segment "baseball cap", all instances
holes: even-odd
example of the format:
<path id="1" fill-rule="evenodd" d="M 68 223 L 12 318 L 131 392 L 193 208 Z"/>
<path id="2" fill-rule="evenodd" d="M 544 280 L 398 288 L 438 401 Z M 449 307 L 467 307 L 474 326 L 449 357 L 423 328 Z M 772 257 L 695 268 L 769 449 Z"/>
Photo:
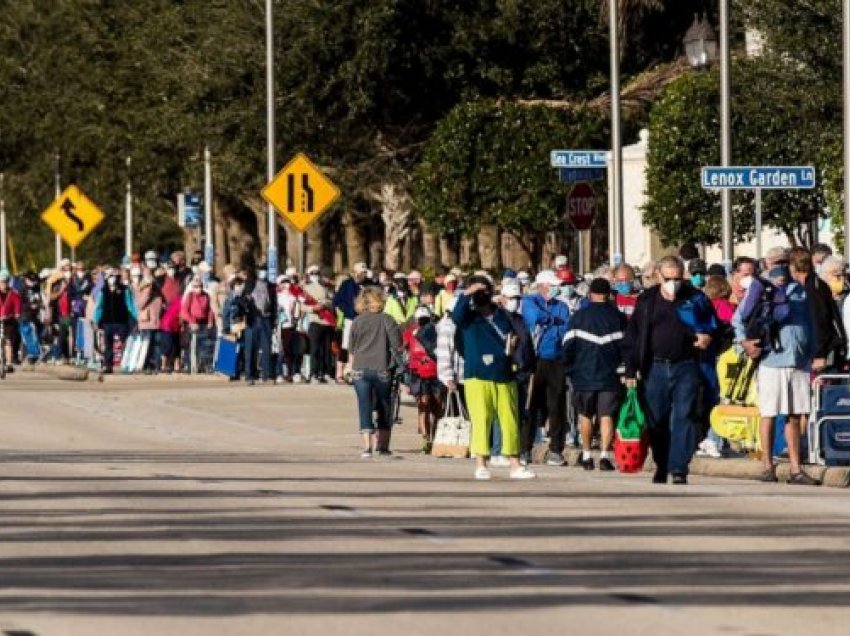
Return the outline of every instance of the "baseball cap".
<path id="1" fill-rule="evenodd" d="M 285 275 L 290 278 L 296 276 L 297 276 L 297 269 L 294 267 L 288 267 L 285 271 Z"/>
<path id="2" fill-rule="evenodd" d="M 557 275 L 561 284 L 576 284 L 576 277 L 573 271 L 568 265 L 563 268 L 558 270 Z"/>
<path id="3" fill-rule="evenodd" d="M 430 310 L 427 306 L 420 306 L 415 310 L 414 317 L 417 320 L 421 318 L 430 318 L 432 314 Z"/>
<path id="4" fill-rule="evenodd" d="M 318 265 L 310 265 L 307 270 L 307 274 L 320 274 L 320 269 Z"/>
<path id="5" fill-rule="evenodd" d="M 283 283 L 284 282 L 291 282 L 291 281 L 290 277 L 284 274 L 282 274 L 277 277 L 276 282 L 279 285 Z"/>
<path id="6" fill-rule="evenodd" d="M 517 298 L 522 296 L 519 284 L 515 279 L 509 279 L 503 283 L 501 292 L 501 296 L 505 298 Z"/>
<path id="7" fill-rule="evenodd" d="M 457 276 L 453 274 L 449 273 L 451 274 L 446 275 L 444 279 L 444 283 L 455 282 L 457 282 Z"/>
<path id="8" fill-rule="evenodd" d="M 568 258 L 564 255 L 559 255 L 555 257 L 554 264 L 556 268 L 562 268 L 566 267 L 568 263 Z"/>
<path id="9" fill-rule="evenodd" d="M 409 280 L 415 280 L 420 281 L 422 280 L 422 276 L 420 272 L 416 270 L 412 270 L 407 276 L 408 281 Z"/>
<path id="10" fill-rule="evenodd" d="M 727 273 L 725 268 L 722 264 L 716 263 L 709 266 L 707 272 L 708 276 L 715 276 L 726 277 Z"/>
<path id="11" fill-rule="evenodd" d="M 704 260 L 699 258 L 695 258 L 690 260 L 688 264 L 688 268 L 689 274 L 693 275 L 698 274 L 707 274 L 707 268 L 706 264 Z"/>
<path id="12" fill-rule="evenodd" d="M 602 277 L 598 277 L 593 279 L 590 284 L 589 288 L 589 292 L 594 294 L 607 295 L 611 295 L 611 287 L 609 282 L 606 278 Z"/>
<path id="13" fill-rule="evenodd" d="M 551 270 L 543 270 L 536 275 L 535 282 L 536 285 L 542 285 L 540 284 L 559 286 L 561 282 L 555 272 Z"/>

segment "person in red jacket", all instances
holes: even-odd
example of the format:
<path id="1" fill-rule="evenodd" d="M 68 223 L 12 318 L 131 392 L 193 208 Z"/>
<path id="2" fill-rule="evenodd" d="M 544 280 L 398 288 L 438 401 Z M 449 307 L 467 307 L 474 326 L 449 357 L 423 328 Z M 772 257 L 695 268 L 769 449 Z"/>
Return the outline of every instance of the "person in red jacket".
<path id="1" fill-rule="evenodd" d="M 186 327 L 185 338 L 183 342 L 184 359 L 182 368 L 184 372 L 196 373 L 204 368 L 205 362 L 201 354 L 202 344 L 208 338 L 210 329 L 213 325 L 215 320 L 209 295 L 204 291 L 200 277 L 196 276 L 190 280 L 181 307 L 180 318 Z"/>
<path id="2" fill-rule="evenodd" d="M 420 306 L 414 313 L 414 322 L 403 334 L 403 348 L 408 356 L 408 368 L 410 373 L 409 392 L 416 398 L 418 411 L 418 429 L 423 438 L 423 453 L 430 453 L 436 423 L 442 412 L 444 388 L 437 377 L 436 350 L 437 334 L 430 310 L 425 306 Z"/>
<path id="3" fill-rule="evenodd" d="M 4 270 L 0 274 L 0 319 L 3 323 L 5 336 L 5 357 L 7 364 L 6 371 L 10 372 L 12 368 L 13 355 L 18 352 L 20 345 L 19 320 L 22 312 L 22 303 L 21 298 L 17 291 L 10 287 L 10 274 Z"/>

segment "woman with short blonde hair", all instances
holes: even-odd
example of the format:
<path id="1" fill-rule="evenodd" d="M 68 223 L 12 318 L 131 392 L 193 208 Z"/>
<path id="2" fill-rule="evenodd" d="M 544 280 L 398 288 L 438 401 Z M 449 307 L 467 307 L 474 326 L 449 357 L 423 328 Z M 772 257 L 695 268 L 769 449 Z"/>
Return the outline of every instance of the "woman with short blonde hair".
<path id="1" fill-rule="evenodd" d="M 393 419 L 391 403 L 394 363 L 402 344 L 401 332 L 394 319 L 383 312 L 387 296 L 380 287 L 370 287 L 363 288 L 354 303 L 358 316 L 352 322 L 348 363 L 358 403 L 359 423 L 364 447 L 360 456 L 364 459 L 372 458 L 374 452 L 383 456 L 390 455 L 389 446 Z M 377 422 L 372 414 L 377 410 Z"/>

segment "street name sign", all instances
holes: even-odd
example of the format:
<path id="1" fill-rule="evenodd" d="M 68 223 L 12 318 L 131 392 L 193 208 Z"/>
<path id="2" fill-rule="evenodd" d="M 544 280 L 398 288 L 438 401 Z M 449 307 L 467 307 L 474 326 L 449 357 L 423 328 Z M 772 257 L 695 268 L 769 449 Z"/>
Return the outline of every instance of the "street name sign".
<path id="1" fill-rule="evenodd" d="M 572 183 L 603 180 L 606 174 L 606 170 L 595 168 L 559 168 L 559 174 L 560 182 L 565 183 Z"/>
<path id="2" fill-rule="evenodd" d="M 582 231 L 590 229 L 596 214 L 596 198 L 592 187 L 587 183 L 577 183 L 572 188 L 567 198 L 567 212 L 568 218 L 572 226 L 578 231 Z"/>
<path id="3" fill-rule="evenodd" d="M 76 185 L 71 185 L 58 197 L 54 200 L 42 214 L 42 220 L 71 247 L 75 248 L 102 222 L 105 217 L 104 213 Z"/>
<path id="4" fill-rule="evenodd" d="M 336 185 L 328 178 L 303 154 L 299 152 L 262 190 L 262 197 L 275 208 L 283 219 L 299 232 L 306 232 L 330 207 L 340 197 L 340 192 Z"/>
<path id="5" fill-rule="evenodd" d="M 764 189 L 810 189 L 816 187 L 816 169 L 811 166 L 740 166 L 726 167 L 708 166 L 702 168 L 701 181 L 703 188 L 712 190 L 735 189 L 751 190 Z"/>
<path id="6" fill-rule="evenodd" d="M 607 169 L 607 151 L 581 150 L 552 150 L 550 156 L 551 166 L 557 168 L 592 168 Z"/>

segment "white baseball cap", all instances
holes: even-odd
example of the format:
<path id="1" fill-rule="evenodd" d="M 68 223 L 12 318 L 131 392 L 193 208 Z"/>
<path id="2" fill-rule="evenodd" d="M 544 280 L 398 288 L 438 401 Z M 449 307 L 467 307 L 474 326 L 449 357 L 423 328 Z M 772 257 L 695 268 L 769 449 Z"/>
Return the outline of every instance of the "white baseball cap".
<path id="1" fill-rule="evenodd" d="M 517 298 L 522 296 L 519 283 L 513 279 L 509 279 L 504 282 L 502 286 L 501 292 L 501 296 L 505 298 Z"/>
<path id="2" fill-rule="evenodd" d="M 430 318 L 432 315 L 430 309 L 426 306 L 420 306 L 415 310 L 414 317 L 415 319 L 426 318 Z"/>
<path id="3" fill-rule="evenodd" d="M 307 274 L 318 274 L 320 273 L 320 269 L 318 265 L 310 265 L 307 270 Z"/>
<path id="4" fill-rule="evenodd" d="M 285 274 L 288 277 L 292 277 L 297 276 L 297 269 L 294 267 L 290 267 L 286 269 Z"/>
<path id="5" fill-rule="evenodd" d="M 566 267 L 568 263 L 568 258 L 564 255 L 559 255 L 555 257 L 554 264 L 556 268 Z"/>
<path id="6" fill-rule="evenodd" d="M 536 285 L 542 285 L 540 284 L 559 286 L 560 284 L 560 280 L 555 273 L 551 270 L 543 270 L 536 275 L 535 282 Z"/>

